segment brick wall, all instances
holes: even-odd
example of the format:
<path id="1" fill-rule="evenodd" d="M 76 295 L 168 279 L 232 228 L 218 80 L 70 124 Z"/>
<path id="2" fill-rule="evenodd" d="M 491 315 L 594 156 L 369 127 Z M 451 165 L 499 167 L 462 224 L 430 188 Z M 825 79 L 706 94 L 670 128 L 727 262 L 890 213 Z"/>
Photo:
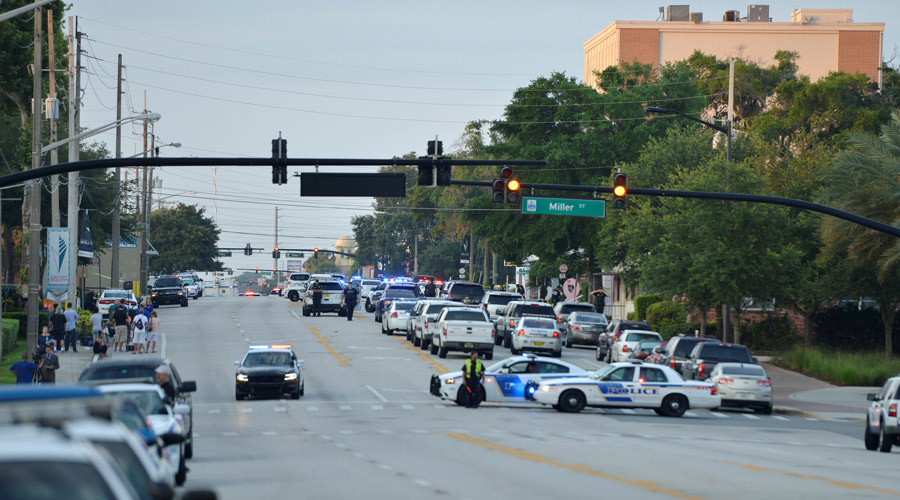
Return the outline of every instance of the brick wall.
<path id="1" fill-rule="evenodd" d="M 880 53 L 880 34 L 876 31 L 847 31 L 841 30 L 839 34 L 838 61 L 838 70 L 850 73 L 860 72 L 868 75 L 869 79 L 877 82 Z"/>
<path id="2" fill-rule="evenodd" d="M 650 29 L 642 28 L 640 29 L 623 29 L 619 30 L 619 63 L 631 63 L 635 61 L 646 64 L 651 64 L 653 68 L 657 68 L 659 63 L 659 29 Z"/>

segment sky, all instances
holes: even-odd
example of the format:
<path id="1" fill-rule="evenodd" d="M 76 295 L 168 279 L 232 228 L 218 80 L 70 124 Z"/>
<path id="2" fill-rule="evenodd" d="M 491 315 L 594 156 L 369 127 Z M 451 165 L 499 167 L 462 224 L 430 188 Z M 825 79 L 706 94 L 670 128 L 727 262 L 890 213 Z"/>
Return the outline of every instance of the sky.
<path id="1" fill-rule="evenodd" d="M 446 152 L 452 151 L 468 121 L 499 119 L 514 90 L 554 71 L 583 80 L 583 43 L 615 20 L 657 20 L 662 3 L 637 0 L 627 2 L 558 0 L 553 2 L 528 0 L 472 1 L 312 1 L 158 0 L 150 3 L 127 0 L 74 0 L 69 15 L 78 16 L 88 57 L 84 58 L 82 126 L 91 129 L 115 120 L 116 54 L 123 54 L 125 88 L 123 116 L 141 113 L 145 107 L 163 116 L 153 127 L 158 144 L 181 143 L 182 147 L 161 147 L 160 156 L 271 157 L 271 140 L 281 134 L 287 141 L 289 157 L 354 158 L 388 158 L 412 152 L 423 155 L 427 141 L 439 136 Z M 351 216 L 372 213 L 371 198 L 300 198 L 298 178 L 289 178 L 288 185 L 272 185 L 270 167 L 167 167 L 153 172 L 161 181 L 161 201 L 201 205 L 221 230 L 219 247 L 243 247 L 248 243 L 267 250 L 247 258 L 239 252 L 222 262 L 230 268 L 271 268 L 276 205 L 278 209 L 278 242 L 281 248 L 332 248 L 339 236 L 352 236 Z M 794 8 L 853 8 L 855 22 L 885 22 L 884 53 L 888 58 L 900 48 L 900 10 L 898 1 L 819 0 L 814 2 L 769 1 L 772 20 L 787 22 Z M 690 2 L 691 12 L 703 12 L 705 21 L 720 20 L 725 10 L 738 9 L 744 17 L 748 4 L 707 0 Z M 123 157 L 144 151 L 139 125 L 123 126 Z M 372 172 L 371 167 L 320 168 L 320 171 Z M 114 132 L 94 136 L 114 151 Z M 314 169 L 290 167 L 289 175 Z"/>

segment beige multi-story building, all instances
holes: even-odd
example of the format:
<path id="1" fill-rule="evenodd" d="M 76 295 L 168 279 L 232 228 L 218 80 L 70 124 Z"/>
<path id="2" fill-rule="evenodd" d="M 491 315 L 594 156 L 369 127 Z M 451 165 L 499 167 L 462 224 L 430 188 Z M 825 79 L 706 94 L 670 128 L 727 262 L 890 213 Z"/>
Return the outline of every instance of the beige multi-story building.
<path id="1" fill-rule="evenodd" d="M 686 59 L 696 50 L 722 58 L 736 57 L 766 66 L 775 64 L 774 55 L 779 49 L 796 52 L 799 73 L 810 77 L 814 81 L 834 71 L 865 74 L 880 85 L 884 23 L 854 23 L 851 9 L 798 9 L 792 13 L 790 22 L 772 22 L 767 5 L 749 5 L 746 17 L 740 17 L 738 11 L 725 11 L 722 21 L 704 22 L 702 13 L 691 13 L 688 5 L 670 5 L 665 10 L 664 21 L 614 21 L 584 44 L 584 82 L 596 88 L 595 72 L 623 63 L 640 62 L 657 68 L 668 63 Z"/>

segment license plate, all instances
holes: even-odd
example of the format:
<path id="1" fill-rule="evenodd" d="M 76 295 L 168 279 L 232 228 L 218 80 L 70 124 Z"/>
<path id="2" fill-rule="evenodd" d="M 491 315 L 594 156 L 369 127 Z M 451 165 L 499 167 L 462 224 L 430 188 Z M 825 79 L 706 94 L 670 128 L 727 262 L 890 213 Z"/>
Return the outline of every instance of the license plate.
<path id="1" fill-rule="evenodd" d="M 474 344 L 472 343 L 465 343 L 464 346 L 466 348 L 473 348 L 474 346 Z"/>
<path id="2" fill-rule="evenodd" d="M 741 393 L 740 396 L 743 399 L 754 399 L 752 394 L 746 393 Z"/>
<path id="3" fill-rule="evenodd" d="M 541 347 L 543 344 L 543 342 L 534 342 L 533 345 L 537 347 Z"/>

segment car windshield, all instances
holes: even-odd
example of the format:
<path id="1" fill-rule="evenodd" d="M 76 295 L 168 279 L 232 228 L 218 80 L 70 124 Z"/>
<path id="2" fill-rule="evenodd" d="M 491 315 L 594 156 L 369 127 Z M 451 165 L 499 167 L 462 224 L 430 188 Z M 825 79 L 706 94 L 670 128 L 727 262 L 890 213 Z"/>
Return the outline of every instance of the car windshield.
<path id="1" fill-rule="evenodd" d="M 617 367 L 614 365 L 608 365 L 594 372 L 589 375 L 593 378 L 597 378 L 600 379 Z"/>
<path id="2" fill-rule="evenodd" d="M 189 286 L 194 285 L 194 280 L 193 280 L 189 278 L 185 278 L 187 279 L 182 279 L 182 283 L 185 285 Z"/>
<path id="3" fill-rule="evenodd" d="M 658 345 L 664 344 L 662 343 L 664 342 L 656 341 L 641 341 L 639 345 L 639 349 L 642 350 L 651 350 Z"/>
<path id="4" fill-rule="evenodd" d="M 148 415 L 167 415 L 168 413 L 165 404 L 156 390 L 151 391 L 124 391 L 111 393 L 133 401 Z"/>
<path id="5" fill-rule="evenodd" d="M 574 314 L 573 321 L 577 322 L 588 323 L 599 323 L 606 324 L 607 322 L 605 315 L 597 313 L 591 313 L 579 312 Z"/>
<path id="6" fill-rule="evenodd" d="M 130 446 L 126 442 L 99 440 L 92 443 L 106 453 L 108 462 L 116 468 L 134 494 L 141 500 L 149 500 L 153 498 L 149 492 L 152 487 L 153 480 L 149 476 L 146 468 Z"/>
<path id="7" fill-rule="evenodd" d="M 691 352 L 698 342 L 705 342 L 705 340 L 701 339 L 685 338 L 681 338 L 675 346 L 675 349 L 673 353 L 674 356 L 683 357 L 687 357 Z"/>
<path id="8" fill-rule="evenodd" d="M 270 366 L 290 366 L 292 361 L 292 356 L 286 352 L 252 352 L 247 354 L 242 365 L 245 367 Z"/>
<path id="9" fill-rule="evenodd" d="M 555 329 L 555 324 L 552 320 L 535 318 L 528 318 L 523 321 L 523 326 L 526 328 Z"/>
<path id="10" fill-rule="evenodd" d="M 79 380 L 83 381 L 96 380 L 138 379 L 143 378 L 151 382 L 155 380 L 155 372 L 156 366 L 136 365 L 105 366 L 101 363 L 95 363 L 82 373 Z"/>
<path id="11" fill-rule="evenodd" d="M 707 343 L 699 348 L 699 354 L 696 358 L 713 361 L 734 361 L 738 362 L 753 363 L 748 350 L 742 346 L 725 346 Z"/>
<path id="12" fill-rule="evenodd" d="M 103 478 L 92 464 L 57 461 L 10 461 L 0 463 L 0 482 L 3 500 L 28 500 L 54 498 L 64 498 L 68 500 L 111 500 L 115 498 Z"/>
<path id="13" fill-rule="evenodd" d="M 487 322 L 487 319 L 484 313 L 478 310 L 452 310 L 447 312 L 444 318 L 444 321 L 466 321 Z"/>
<path id="14" fill-rule="evenodd" d="M 430 315 L 436 315 L 440 313 L 444 308 L 448 307 L 448 304 L 431 304 L 427 306 L 425 314 Z"/>
<path id="15" fill-rule="evenodd" d="M 400 287 L 396 286 L 391 286 L 385 290 L 384 294 L 384 298 L 392 299 L 399 298 L 417 298 L 419 295 L 417 287 L 413 286 L 404 286 Z"/>
<path id="16" fill-rule="evenodd" d="M 453 284 L 450 288 L 448 294 L 455 298 L 472 298 L 481 299 L 484 295 L 485 291 L 480 285 L 468 284 Z"/>
<path id="17" fill-rule="evenodd" d="M 376 286 L 381 283 L 380 282 L 376 280 L 363 280 L 362 283 L 363 286 Z"/>
<path id="18" fill-rule="evenodd" d="M 292 274 L 290 275 L 289 280 L 294 281 L 304 281 L 308 280 L 309 276 L 308 274 L 298 273 L 300 274 Z"/>
<path id="19" fill-rule="evenodd" d="M 488 299 L 488 304 L 495 305 L 507 305 L 510 301 L 521 299 L 521 296 L 515 295 L 499 295 L 491 294 Z"/>
<path id="20" fill-rule="evenodd" d="M 394 302 L 394 309 L 396 310 L 403 311 L 407 311 L 411 310 L 415 306 L 415 302 L 411 302 L 404 301 L 400 302 Z"/>
<path id="21" fill-rule="evenodd" d="M 182 280 L 175 278 L 161 278 L 157 279 L 154 286 L 157 288 L 182 287 Z M 126 296 L 123 293 L 122 297 Z"/>
<path id="22" fill-rule="evenodd" d="M 649 340 L 659 340 L 660 336 L 656 333 L 638 333 L 630 332 L 625 340 L 629 342 Z"/>
<path id="23" fill-rule="evenodd" d="M 320 281 L 320 285 L 321 285 L 323 290 L 330 291 L 339 290 L 343 290 L 344 288 L 340 282 L 334 281 Z"/>
<path id="24" fill-rule="evenodd" d="M 722 373 L 728 375 L 735 375 L 752 376 L 765 377 L 766 374 L 762 367 L 756 366 L 722 366 Z"/>
<path id="25" fill-rule="evenodd" d="M 568 314 L 575 311 L 595 312 L 595 309 L 593 305 L 584 303 L 586 304 L 563 304 L 561 307 L 560 314 Z"/>

